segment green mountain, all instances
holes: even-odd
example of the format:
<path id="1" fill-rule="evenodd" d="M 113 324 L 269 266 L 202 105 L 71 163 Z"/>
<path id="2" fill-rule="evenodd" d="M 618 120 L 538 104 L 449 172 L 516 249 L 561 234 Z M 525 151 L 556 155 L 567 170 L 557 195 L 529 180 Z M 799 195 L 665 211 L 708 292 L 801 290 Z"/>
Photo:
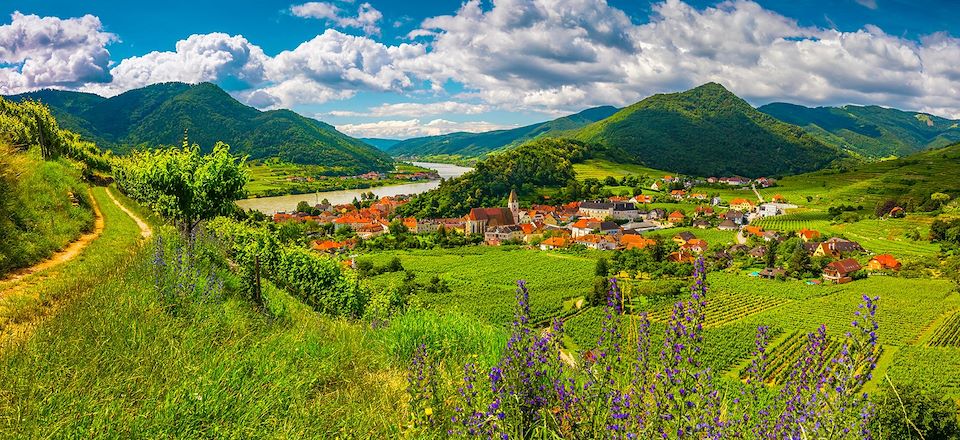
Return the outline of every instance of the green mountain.
<path id="1" fill-rule="evenodd" d="M 653 95 L 620 111 L 608 118 L 590 125 L 574 133 L 573 137 L 583 141 L 621 149 L 635 156 L 636 160 L 650 167 L 703 176 L 737 174 L 751 177 L 790 174 L 821 169 L 846 156 L 843 152 L 827 145 L 798 127 L 777 120 L 755 109 L 743 100 L 716 83 L 709 83 L 685 92 Z"/>
<path id="2" fill-rule="evenodd" d="M 773 103 L 762 106 L 758 110 L 785 122 L 800 126 L 826 143 L 841 148 L 848 149 L 867 157 L 903 156 L 927 149 L 941 147 L 960 140 L 960 126 L 957 121 L 938 117 L 923 113 L 910 112 L 876 106 L 864 106 L 822 107 L 812 108 L 786 103 Z"/>
<path id="3" fill-rule="evenodd" d="M 556 135 L 565 131 L 577 129 L 605 118 L 615 113 L 619 109 L 609 106 L 588 109 L 578 113 L 545 122 L 507 130 L 501 130 L 479 133 L 460 132 L 443 135 L 415 138 L 402 141 L 389 148 L 389 152 L 395 156 L 457 155 L 467 157 L 481 156 L 496 150 L 517 145 L 529 140 L 546 135 Z"/>
<path id="4" fill-rule="evenodd" d="M 388 155 L 361 141 L 340 133 L 331 125 L 308 118 L 288 110 L 260 111 L 239 102 L 214 84 L 204 83 L 193 85 L 181 83 L 163 83 L 129 91 L 111 98 L 84 93 L 46 90 L 8 97 L 15 101 L 31 99 L 40 101 L 48 105 L 63 127 L 118 153 L 125 153 L 133 148 L 180 144 L 186 129 L 192 142 L 198 143 L 204 148 L 211 148 L 218 140 L 230 144 L 233 152 L 249 154 L 252 159 L 276 157 L 294 163 L 323 165 L 352 172 L 391 169 L 392 161 Z"/>

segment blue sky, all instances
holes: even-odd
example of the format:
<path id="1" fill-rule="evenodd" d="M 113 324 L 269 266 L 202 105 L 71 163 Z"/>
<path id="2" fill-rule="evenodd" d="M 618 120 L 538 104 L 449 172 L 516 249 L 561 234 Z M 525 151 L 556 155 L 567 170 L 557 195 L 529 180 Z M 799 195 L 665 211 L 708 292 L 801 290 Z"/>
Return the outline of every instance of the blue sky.
<path id="1" fill-rule="evenodd" d="M 46 87 L 88 91 L 108 95 L 162 81 L 216 82 L 242 101 L 260 108 L 289 108 L 334 124 L 351 135 L 401 138 L 460 130 L 475 131 L 529 124 L 598 105 L 627 105 L 653 93 L 679 91 L 707 81 L 718 81 L 756 105 L 781 100 L 811 105 L 878 104 L 960 118 L 960 55 L 959 2 L 920 0 L 747 1 L 505 0 L 472 2 L 347 0 L 316 2 L 264 1 L 173 1 L 160 2 L 28 0 L 0 4 L 0 93 L 14 93 Z"/>

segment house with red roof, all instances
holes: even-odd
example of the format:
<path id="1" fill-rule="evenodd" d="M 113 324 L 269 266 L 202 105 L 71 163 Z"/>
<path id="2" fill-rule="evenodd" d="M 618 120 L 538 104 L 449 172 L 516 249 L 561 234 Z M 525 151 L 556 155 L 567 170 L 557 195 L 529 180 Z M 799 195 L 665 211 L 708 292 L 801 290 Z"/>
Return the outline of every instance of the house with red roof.
<path id="1" fill-rule="evenodd" d="M 867 269 L 874 271 L 890 270 L 895 271 L 899 271 L 902 265 L 892 254 L 881 254 L 873 257 L 867 264 Z"/>

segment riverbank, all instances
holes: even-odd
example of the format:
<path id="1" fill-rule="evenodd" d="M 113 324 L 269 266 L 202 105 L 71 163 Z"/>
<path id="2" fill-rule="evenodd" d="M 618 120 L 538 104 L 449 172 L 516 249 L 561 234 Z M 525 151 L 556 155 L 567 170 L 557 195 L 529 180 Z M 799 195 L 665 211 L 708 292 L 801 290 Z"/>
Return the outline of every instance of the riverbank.
<path id="1" fill-rule="evenodd" d="M 253 198 L 303 194 L 310 194 L 315 192 L 373 188 L 390 185 L 400 185 L 422 180 L 436 179 L 440 176 L 425 174 L 434 172 L 433 170 L 398 161 L 395 169 L 386 173 L 368 173 L 360 175 L 333 175 L 327 167 L 312 165 L 293 164 L 274 161 L 247 164 L 251 179 L 245 188 L 249 197 Z"/>
<path id="2" fill-rule="evenodd" d="M 299 194 L 291 194 L 267 197 L 253 198 L 237 201 L 237 205 L 246 210 L 251 209 L 259 211 L 269 215 L 279 212 L 292 211 L 302 200 L 315 205 L 325 199 L 334 204 L 351 203 L 355 198 L 360 199 L 360 193 L 372 192 L 379 197 L 419 194 L 438 187 L 441 180 L 433 180 L 373 187 L 310 192 Z M 415 166 L 436 171 L 439 177 L 447 179 L 457 177 L 471 170 L 471 168 L 447 164 L 426 162 L 412 162 Z"/>

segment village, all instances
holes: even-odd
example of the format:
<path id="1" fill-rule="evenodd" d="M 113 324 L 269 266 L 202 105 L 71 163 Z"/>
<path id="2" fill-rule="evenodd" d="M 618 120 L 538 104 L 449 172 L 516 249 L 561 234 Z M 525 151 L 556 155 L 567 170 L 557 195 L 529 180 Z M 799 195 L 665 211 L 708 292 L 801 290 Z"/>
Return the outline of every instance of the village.
<path id="1" fill-rule="evenodd" d="M 739 259 L 745 266 L 762 268 L 748 271 L 748 275 L 766 279 L 785 279 L 789 272 L 769 253 L 792 238 L 799 239 L 808 260 L 813 259 L 821 263 L 812 267 L 820 273 L 817 277 L 807 280 L 808 284 L 851 282 L 866 273 L 878 274 L 899 271 L 901 263 L 891 254 L 872 255 L 858 243 L 841 237 L 824 237 L 819 231 L 806 229 L 787 231 L 768 230 L 751 224 L 754 220 L 781 215 L 799 207 L 778 194 L 764 202 L 756 187 L 769 188 L 776 184 L 774 179 L 762 178 L 754 180 L 738 177 L 708 178 L 704 180 L 686 179 L 667 175 L 656 180 L 650 187 L 654 194 L 639 194 L 633 197 L 613 196 L 598 200 L 583 200 L 555 205 L 534 204 L 522 209 L 516 192 L 511 191 L 505 207 L 473 207 L 464 217 L 446 218 L 400 218 L 394 215 L 395 209 L 410 200 L 411 196 L 371 197 L 362 202 L 334 205 L 325 202 L 312 206 L 302 203 L 294 213 L 279 212 L 273 215 L 273 222 L 312 222 L 332 226 L 333 235 L 313 240 L 310 247 L 318 252 L 337 253 L 353 249 L 360 240 L 369 240 L 391 232 L 391 224 L 413 234 L 433 234 L 439 231 L 473 237 L 486 246 L 517 245 L 548 251 L 583 249 L 602 251 L 623 251 L 642 250 L 658 244 L 658 240 L 668 236 L 666 262 L 690 264 L 702 257 L 726 269 Z M 718 196 L 692 190 L 695 185 L 733 185 L 756 195 L 757 201 L 744 196 L 723 200 Z M 712 243 L 697 235 L 705 235 L 709 231 L 728 232 L 732 240 Z"/>

